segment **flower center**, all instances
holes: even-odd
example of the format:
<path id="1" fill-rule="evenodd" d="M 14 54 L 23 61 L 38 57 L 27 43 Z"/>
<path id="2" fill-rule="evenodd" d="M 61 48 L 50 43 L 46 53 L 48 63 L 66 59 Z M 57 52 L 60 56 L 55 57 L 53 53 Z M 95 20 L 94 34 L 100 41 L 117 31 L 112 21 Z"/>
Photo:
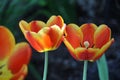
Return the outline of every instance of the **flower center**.
<path id="1" fill-rule="evenodd" d="M 1 65 L 0 68 L 0 80 L 10 80 L 12 77 L 13 76 L 10 70 L 8 70 L 7 65 Z"/>
<path id="2" fill-rule="evenodd" d="M 84 41 L 84 44 L 85 48 L 88 48 L 90 44 L 89 43 L 88 41 Z"/>

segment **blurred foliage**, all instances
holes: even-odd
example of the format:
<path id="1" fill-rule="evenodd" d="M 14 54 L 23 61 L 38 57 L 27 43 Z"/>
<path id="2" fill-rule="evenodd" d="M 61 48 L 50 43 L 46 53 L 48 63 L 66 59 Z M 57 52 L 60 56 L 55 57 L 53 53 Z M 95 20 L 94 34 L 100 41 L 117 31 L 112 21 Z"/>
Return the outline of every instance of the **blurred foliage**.
<path id="1" fill-rule="evenodd" d="M 76 1 L 74 0 L 63 0 L 65 1 L 61 0 L 48 0 L 48 6 L 47 4 L 48 8 L 48 10 L 50 13 L 51 11 L 53 15 L 54 14 L 61 15 L 64 19 L 66 23 L 75 22 L 77 17 L 76 6 Z"/>
<path id="2" fill-rule="evenodd" d="M 0 25 L 3 25 L 9 28 L 13 33 L 16 37 L 21 35 L 23 35 L 18 32 L 20 32 L 19 29 L 18 24 L 21 19 L 23 19 L 29 21 L 33 20 L 34 19 L 40 19 L 40 17 L 46 17 L 48 19 L 50 16 L 55 15 L 61 15 L 64 19 L 66 23 L 78 21 L 76 20 L 77 16 L 75 8 L 75 1 L 73 0 L 0 0 Z"/>
<path id="3" fill-rule="evenodd" d="M 20 35 L 20 31 L 18 25 L 19 22 L 22 18 L 33 6 L 36 2 L 36 0 L 30 0 L 32 1 L 26 0 L 0 0 L 0 25 L 3 25 L 9 28 L 15 36 L 16 37 L 18 37 L 18 39 L 16 38 L 17 41 L 20 41 L 21 37 L 23 40 L 22 36 L 23 37 L 21 33 Z"/>
<path id="4" fill-rule="evenodd" d="M 0 23 L 1 25 L 5 25 L 7 26 L 12 30 L 15 28 L 12 28 L 16 26 L 16 23 L 17 25 L 19 21 L 24 14 L 34 5 L 36 0 L 28 1 L 30 0 L 0 0 Z"/>
<path id="5" fill-rule="evenodd" d="M 75 22 L 77 18 L 76 5 L 76 1 L 74 0 L 40 0 L 38 3 L 37 9 L 39 9 L 33 14 L 32 18 L 34 16 L 43 15 L 49 18 L 50 16 L 55 15 L 61 15 L 64 19 L 66 23 Z M 38 8 L 39 6 L 40 8 L 41 9 Z"/>

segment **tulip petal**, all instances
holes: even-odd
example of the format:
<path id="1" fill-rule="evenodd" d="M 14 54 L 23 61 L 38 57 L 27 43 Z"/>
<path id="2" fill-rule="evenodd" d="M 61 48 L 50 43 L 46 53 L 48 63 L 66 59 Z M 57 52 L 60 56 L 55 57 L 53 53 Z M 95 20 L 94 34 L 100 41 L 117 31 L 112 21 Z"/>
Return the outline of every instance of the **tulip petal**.
<path id="1" fill-rule="evenodd" d="M 87 48 L 89 49 L 83 48 L 77 48 L 76 47 L 75 52 L 79 60 L 87 60 L 92 61 L 93 57 L 95 56 L 99 49 Z"/>
<path id="2" fill-rule="evenodd" d="M 18 72 L 22 67 L 24 64 L 28 64 L 30 60 L 31 54 L 31 49 L 29 45 L 27 43 L 23 42 L 22 43 L 18 43 L 15 47 L 13 53 L 9 58 L 8 63 L 8 67 L 12 72 L 14 74 Z"/>
<path id="3" fill-rule="evenodd" d="M 52 26 L 51 26 L 48 34 L 50 37 L 52 43 L 52 47 L 55 48 L 57 48 L 60 44 L 63 38 L 62 39 L 63 34 L 62 30 L 58 27 L 60 26 L 54 25 Z"/>
<path id="4" fill-rule="evenodd" d="M 94 33 L 97 28 L 97 26 L 95 24 L 91 23 L 86 23 L 88 24 L 84 24 L 80 26 L 81 31 L 82 29 L 83 35 L 83 39 L 82 46 L 85 47 L 84 44 L 85 41 L 88 41 L 90 43 L 89 47 L 91 47 L 95 44 L 93 44 L 94 38 Z"/>
<path id="5" fill-rule="evenodd" d="M 78 47 L 80 47 L 80 45 L 83 40 L 83 35 L 80 28 L 76 25 L 74 24 L 69 24 L 68 26 L 67 24 L 65 36 L 67 37 L 65 37 L 67 41 L 71 44 L 74 49 Z"/>
<path id="6" fill-rule="evenodd" d="M 12 78 L 9 80 L 24 80 L 25 76 L 27 75 L 28 69 L 27 65 L 23 65 L 21 69 L 20 69 L 18 73 L 14 74 Z"/>
<path id="7" fill-rule="evenodd" d="M 75 53 L 75 50 L 72 46 L 67 40 L 65 37 L 63 41 L 64 41 L 64 43 L 69 51 L 71 55 L 74 59 L 78 60 L 78 58 Z"/>
<path id="8" fill-rule="evenodd" d="M 31 32 L 27 32 L 26 34 L 26 38 L 33 47 L 34 48 L 39 52 L 43 52 L 49 50 L 51 50 L 52 43 L 48 34 L 49 30 L 49 27 L 45 27 L 43 28 L 37 33 Z"/>
<path id="9" fill-rule="evenodd" d="M 64 26 L 62 28 L 60 32 L 61 32 L 59 37 L 58 37 L 57 41 L 55 45 L 53 45 L 53 48 L 58 48 L 63 40 L 64 38 L 63 34 L 64 36 L 64 30 L 65 32 L 66 25 L 64 23 Z"/>
<path id="10" fill-rule="evenodd" d="M 109 27 L 106 26 L 108 25 L 100 25 L 95 32 L 94 36 L 94 40 L 95 46 L 96 48 L 100 48 L 110 40 L 111 36 L 111 31 Z"/>
<path id="11" fill-rule="evenodd" d="M 48 34 L 48 33 L 50 29 L 49 27 L 44 27 L 43 29 L 38 32 L 38 37 L 39 35 L 38 39 L 38 43 L 42 44 L 42 45 L 45 51 L 46 50 L 48 49 L 48 50 L 52 47 L 52 43 L 49 35 Z"/>
<path id="12" fill-rule="evenodd" d="M 0 26 L 0 60 L 1 60 L 10 55 L 12 50 L 13 50 L 13 49 L 15 45 L 15 40 L 13 34 L 6 28 L 2 26 Z"/>
<path id="13" fill-rule="evenodd" d="M 111 45 L 114 41 L 113 37 L 112 39 L 105 44 L 104 43 L 104 47 L 103 45 L 102 48 L 96 53 L 96 57 L 95 55 L 93 59 L 94 61 L 100 58 L 104 53 Z"/>
<path id="14" fill-rule="evenodd" d="M 46 26 L 46 24 L 44 22 L 40 21 L 34 21 L 30 22 L 29 26 L 30 24 L 30 30 L 37 33 L 40 29 Z"/>
<path id="15" fill-rule="evenodd" d="M 32 47 L 38 51 L 39 51 L 43 50 L 43 46 L 36 41 L 36 40 L 38 37 L 37 33 L 31 32 L 26 32 L 25 36 L 26 35 L 25 39 L 26 38 L 29 43 L 30 43 Z"/>
<path id="16" fill-rule="evenodd" d="M 19 22 L 20 29 L 23 31 L 21 32 L 25 33 L 26 31 L 30 31 L 30 27 L 28 23 L 26 21 L 22 20 Z M 25 35 L 26 34 L 24 34 L 24 35 Z"/>
<path id="17" fill-rule="evenodd" d="M 64 22 L 61 16 L 52 16 L 52 18 L 51 16 L 47 22 L 47 26 L 49 27 L 54 25 L 58 25 L 61 29 L 63 27 L 64 23 Z"/>

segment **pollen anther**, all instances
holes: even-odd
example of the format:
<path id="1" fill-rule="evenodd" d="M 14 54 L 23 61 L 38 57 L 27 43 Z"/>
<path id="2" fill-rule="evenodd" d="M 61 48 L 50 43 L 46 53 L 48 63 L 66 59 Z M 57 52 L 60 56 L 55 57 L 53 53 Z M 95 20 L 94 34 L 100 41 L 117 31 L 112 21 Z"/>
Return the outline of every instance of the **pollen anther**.
<path id="1" fill-rule="evenodd" d="M 90 45 L 88 41 L 84 41 L 84 45 L 87 49 L 89 46 Z"/>

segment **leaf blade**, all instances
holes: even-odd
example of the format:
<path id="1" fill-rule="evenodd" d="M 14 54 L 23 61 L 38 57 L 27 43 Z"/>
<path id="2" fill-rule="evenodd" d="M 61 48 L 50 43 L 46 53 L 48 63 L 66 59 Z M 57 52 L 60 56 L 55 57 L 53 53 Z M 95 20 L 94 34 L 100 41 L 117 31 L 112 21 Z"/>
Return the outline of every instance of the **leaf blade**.
<path id="1" fill-rule="evenodd" d="M 97 64 L 99 76 L 100 80 L 109 80 L 108 68 L 106 58 L 104 53 L 103 55 L 98 61 L 97 59 Z"/>

